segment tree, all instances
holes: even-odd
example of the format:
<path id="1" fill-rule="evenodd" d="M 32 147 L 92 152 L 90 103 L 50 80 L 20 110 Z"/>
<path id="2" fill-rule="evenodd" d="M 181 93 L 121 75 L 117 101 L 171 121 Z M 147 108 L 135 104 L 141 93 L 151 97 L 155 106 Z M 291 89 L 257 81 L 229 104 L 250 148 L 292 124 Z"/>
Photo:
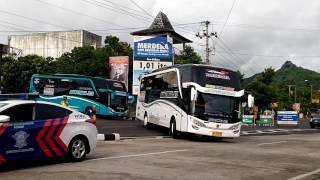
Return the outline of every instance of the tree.
<path id="1" fill-rule="evenodd" d="M 175 64 L 200 64 L 202 63 L 202 59 L 201 58 L 194 50 L 191 46 L 187 45 L 186 45 L 184 49 L 180 51 L 180 53 L 178 56 L 176 53 L 175 58 Z"/>
<path id="2" fill-rule="evenodd" d="M 73 49 L 70 53 L 66 53 L 61 56 L 62 57 L 57 58 L 55 62 L 56 66 L 56 73 L 77 74 L 85 75 L 90 76 L 97 76 L 108 77 L 108 59 L 109 55 L 105 49 L 103 48 L 94 49 L 94 47 L 90 46 L 85 46 L 83 47 L 77 47 Z"/>
<path id="3" fill-rule="evenodd" d="M 107 78 L 109 78 L 109 56 L 129 56 L 129 74 L 132 74 L 132 64 L 133 50 L 128 42 L 121 42 L 118 37 L 112 36 L 106 36 L 105 41 L 105 46 L 101 48 L 94 48 L 90 46 L 78 47 L 74 48 L 70 53 L 64 53 L 61 57 L 57 59 L 55 63 L 57 68 L 55 72 L 62 73 L 79 74 L 83 75 L 92 76 L 97 76 Z M 129 91 L 132 84 L 132 78 L 133 77 L 129 76 Z"/>
<path id="4" fill-rule="evenodd" d="M 276 102 L 277 100 L 277 89 L 272 83 L 275 73 L 274 69 L 270 67 L 270 68 L 265 69 L 264 72 L 256 76 L 254 80 L 245 87 L 246 90 L 252 93 L 255 98 L 255 104 L 259 106 L 260 108 L 264 109 L 269 108 L 271 102 Z"/>
<path id="5" fill-rule="evenodd" d="M 72 74 L 78 74 L 90 76 L 97 76 L 107 78 L 109 78 L 109 56 L 129 56 L 129 74 L 132 74 L 132 63 L 133 51 L 129 43 L 120 41 L 118 37 L 112 36 L 106 36 L 105 41 L 106 45 L 101 48 L 95 48 L 91 46 L 75 47 L 71 52 L 65 53 L 60 57 L 54 60 L 53 58 L 46 58 L 35 55 L 30 55 L 17 58 L 11 57 L 9 56 L 4 58 L 1 62 L 0 71 L 2 72 L 3 80 L 1 84 L 4 88 L 10 92 L 22 92 L 27 90 L 31 76 L 36 73 L 41 74 L 53 74 L 57 73 Z M 129 88 L 131 88 L 132 82 L 132 76 L 129 76 Z"/>
<path id="6" fill-rule="evenodd" d="M 35 55 L 30 55 L 22 57 L 16 58 L 9 56 L 8 56 L 4 58 L 1 67 L 2 74 L 3 78 L 2 85 L 4 87 L 5 91 L 14 92 L 27 92 L 29 86 L 29 82 L 32 75 L 34 74 L 49 73 L 53 73 L 54 71 L 53 59 L 51 58 L 46 58 L 48 59 Z"/>

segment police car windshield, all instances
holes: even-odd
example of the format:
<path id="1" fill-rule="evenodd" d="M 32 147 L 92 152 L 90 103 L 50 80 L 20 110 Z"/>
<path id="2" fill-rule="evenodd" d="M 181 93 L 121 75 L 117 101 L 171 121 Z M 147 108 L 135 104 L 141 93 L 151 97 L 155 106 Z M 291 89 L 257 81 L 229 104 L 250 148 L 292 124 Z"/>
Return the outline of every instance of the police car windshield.
<path id="1" fill-rule="evenodd" d="M 0 103 L 0 108 L 6 106 L 8 104 L 2 103 Z"/>

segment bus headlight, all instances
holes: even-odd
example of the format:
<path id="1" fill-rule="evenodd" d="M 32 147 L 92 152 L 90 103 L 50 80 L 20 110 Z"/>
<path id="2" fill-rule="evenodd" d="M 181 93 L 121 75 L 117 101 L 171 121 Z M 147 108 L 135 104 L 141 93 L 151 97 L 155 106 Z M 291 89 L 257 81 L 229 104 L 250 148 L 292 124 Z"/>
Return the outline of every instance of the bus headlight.
<path id="1" fill-rule="evenodd" d="M 201 127 L 202 127 L 206 128 L 207 126 L 203 123 L 195 119 L 193 119 L 193 123 L 198 126 Z"/>
<path id="2" fill-rule="evenodd" d="M 239 129 L 239 128 L 241 124 L 240 123 L 238 124 L 233 125 L 228 129 L 233 130 Z"/>
<path id="3" fill-rule="evenodd" d="M 114 111 L 113 109 L 109 107 L 109 110 L 113 113 L 115 113 L 115 109 Z"/>

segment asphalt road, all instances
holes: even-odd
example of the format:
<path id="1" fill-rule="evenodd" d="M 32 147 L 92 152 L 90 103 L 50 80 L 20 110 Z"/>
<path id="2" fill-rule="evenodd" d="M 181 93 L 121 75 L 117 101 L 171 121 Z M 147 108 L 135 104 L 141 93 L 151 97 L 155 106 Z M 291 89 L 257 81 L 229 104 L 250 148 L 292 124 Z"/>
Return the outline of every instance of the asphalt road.
<path id="1" fill-rule="evenodd" d="M 97 125 L 99 133 L 106 134 L 115 133 L 119 133 L 121 137 L 135 137 L 158 136 L 168 136 L 168 130 L 164 128 L 159 127 L 155 127 L 151 129 L 146 129 L 143 125 L 142 121 L 134 120 L 108 120 L 99 118 L 97 121 Z M 243 135 L 247 135 L 247 134 L 251 135 L 280 134 L 290 134 L 305 133 L 309 133 L 320 132 L 320 129 L 316 130 L 311 130 L 309 125 L 309 121 L 301 121 L 300 126 L 277 126 L 273 127 L 259 126 L 254 127 L 248 126 L 242 126 Z M 274 132 L 269 133 L 267 132 L 271 130 Z"/>
<path id="2" fill-rule="evenodd" d="M 46 163 L 39 165 L 24 165 L 24 167 L 7 169 L 0 173 L 0 180 L 14 180 L 18 179 L 29 180 L 37 179 L 41 180 L 82 179 L 89 179 L 93 180 L 97 179 L 167 179 L 228 179 L 232 180 L 236 179 L 253 180 L 261 179 L 272 180 L 295 178 L 290 180 L 309 179 L 320 179 L 320 157 L 319 153 L 320 145 L 320 136 L 315 134 L 294 134 L 296 135 L 266 136 L 245 136 L 238 139 L 229 139 L 222 141 L 217 141 L 197 139 L 146 138 L 135 139 L 109 142 L 99 142 L 96 154 L 88 156 L 88 160 L 77 163 Z"/>

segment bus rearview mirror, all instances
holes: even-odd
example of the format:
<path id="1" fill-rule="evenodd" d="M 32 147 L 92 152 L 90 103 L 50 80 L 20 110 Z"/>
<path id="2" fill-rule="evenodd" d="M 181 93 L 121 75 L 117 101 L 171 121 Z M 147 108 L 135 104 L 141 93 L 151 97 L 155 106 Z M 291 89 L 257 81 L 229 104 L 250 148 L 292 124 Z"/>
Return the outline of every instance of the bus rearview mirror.
<path id="1" fill-rule="evenodd" d="M 191 96 L 191 101 L 196 101 L 197 97 L 197 91 L 193 86 L 191 89 L 191 94 L 190 92 Z"/>

